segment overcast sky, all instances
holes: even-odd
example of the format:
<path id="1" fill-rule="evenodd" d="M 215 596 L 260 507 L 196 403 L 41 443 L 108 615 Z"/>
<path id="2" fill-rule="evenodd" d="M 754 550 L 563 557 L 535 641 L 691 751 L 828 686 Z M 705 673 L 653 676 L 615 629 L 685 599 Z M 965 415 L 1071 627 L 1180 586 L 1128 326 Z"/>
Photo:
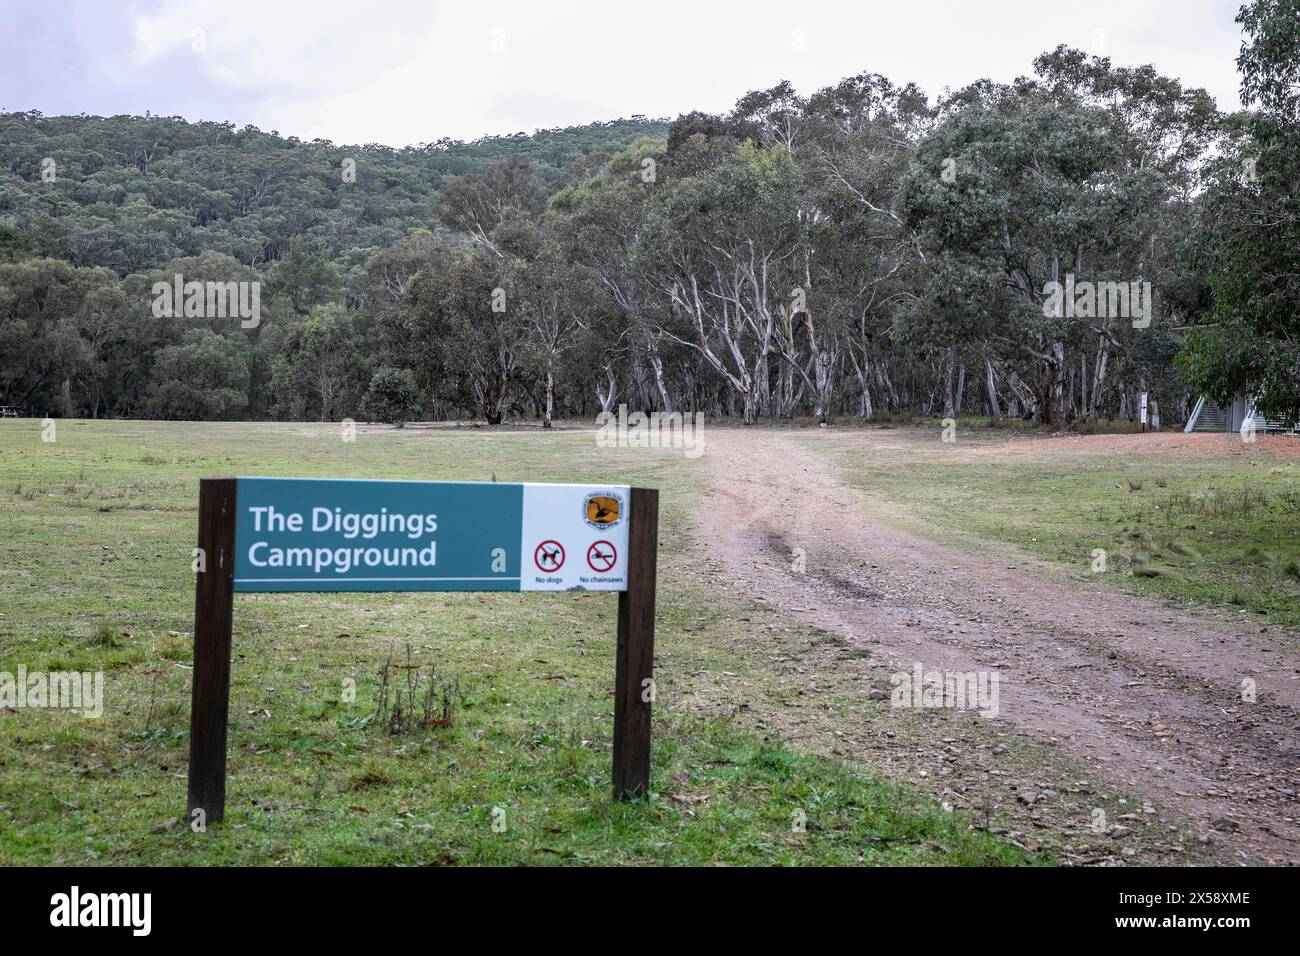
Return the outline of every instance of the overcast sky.
<path id="1" fill-rule="evenodd" d="M 306 139 L 322 137 L 342 145 L 377 142 L 395 146 L 578 124 L 639 114 L 670 117 L 694 109 L 725 111 L 744 93 L 788 79 L 804 94 L 860 72 L 880 72 L 896 82 L 914 81 L 932 95 L 986 76 L 1003 82 L 1032 72 L 1032 57 L 1061 43 L 1110 56 L 1119 65 L 1153 64 L 1161 72 L 1208 90 L 1225 110 L 1238 107 L 1235 61 L 1242 40 L 1234 19 L 1240 0 L 988 0 L 844 0 L 651 2 L 324 0 L 0 0 L 0 111 L 37 109 L 47 114 L 157 114 L 249 124 Z"/>

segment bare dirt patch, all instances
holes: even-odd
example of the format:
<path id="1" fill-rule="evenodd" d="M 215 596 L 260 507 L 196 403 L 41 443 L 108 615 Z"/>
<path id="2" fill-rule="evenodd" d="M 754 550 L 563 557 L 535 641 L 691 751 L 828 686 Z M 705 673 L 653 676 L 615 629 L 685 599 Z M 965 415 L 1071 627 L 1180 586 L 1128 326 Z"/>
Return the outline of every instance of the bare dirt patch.
<path id="1" fill-rule="evenodd" d="M 1281 434 L 1257 434 L 1255 442 L 1244 442 L 1237 433 L 1148 432 L 1136 434 L 1056 435 L 1046 438 L 1015 437 L 1007 440 L 983 443 L 973 446 L 972 452 L 977 455 L 1044 455 L 1050 450 L 1053 455 L 1068 453 L 1122 456 L 1127 455 L 1171 455 L 1199 458 L 1249 457 L 1287 459 L 1300 459 L 1300 437 Z M 965 434 L 969 436 L 974 429 L 968 429 Z"/>
<path id="2" fill-rule="evenodd" d="M 996 671 L 1000 676 L 1000 714 L 990 721 L 944 720 L 917 714 L 946 736 L 933 747 L 980 755 L 978 766 L 959 778 L 967 806 L 989 800 L 980 787 L 1007 790 L 1007 779 L 987 767 L 988 732 L 1026 735 L 1108 782 L 1168 808 L 1191 824 L 1198 841 L 1245 863 L 1300 863 L 1297 789 L 1300 665 L 1293 645 L 1263 644 L 1255 626 L 1195 618 L 1157 603 L 1083 584 L 999 545 L 977 553 L 897 530 L 876 517 L 888 504 L 866 500 L 789 433 L 714 429 L 707 448 L 714 478 L 708 505 L 699 511 L 697 534 L 710 544 L 711 564 L 751 596 L 832 634 L 865 653 L 882 669 L 908 671 L 915 663 L 945 671 Z M 1220 436 L 1176 435 L 1068 437 L 1090 451 L 1120 453 L 1131 443 L 1149 454 L 1152 440 L 1167 441 L 1169 453 L 1221 453 Z M 1108 821 L 1103 836 L 1091 838 L 1079 862 L 1113 862 L 1127 836 L 1151 823 L 1145 810 Z M 1043 826 L 1041 795 L 1067 790 L 1088 795 L 1077 781 L 1047 779 L 1013 790 L 1032 825 Z M 888 739 L 848 750 L 877 769 L 905 777 L 917 774 L 915 759 L 900 768 Z M 833 680 L 832 670 L 860 664 L 834 648 L 813 646 L 801 663 Z M 1266 454 L 1294 439 L 1263 437 L 1243 454 Z M 864 435 L 864 443 L 911 444 L 905 435 Z M 1167 848 L 1172 862 L 1184 849 L 1175 835 L 1162 835 L 1158 846 Z M 1256 681 L 1258 701 L 1242 701 L 1244 679 Z M 791 568 L 795 549 L 802 549 L 806 566 L 802 573 Z M 1023 440 L 998 446 L 1040 446 L 1043 440 Z M 1053 823 L 1060 828 L 1080 825 L 1074 818 Z M 834 731 L 850 739 L 857 727 Z"/>

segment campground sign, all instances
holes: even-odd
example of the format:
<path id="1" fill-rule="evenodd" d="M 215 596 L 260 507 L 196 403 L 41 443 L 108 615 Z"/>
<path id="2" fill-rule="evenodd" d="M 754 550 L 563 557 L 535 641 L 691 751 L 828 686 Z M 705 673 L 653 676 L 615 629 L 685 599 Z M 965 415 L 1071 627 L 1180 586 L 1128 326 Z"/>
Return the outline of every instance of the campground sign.
<path id="1" fill-rule="evenodd" d="M 621 486 L 253 478 L 238 479 L 234 587 L 236 591 L 483 591 L 626 590 L 629 487 Z"/>
<path id="2" fill-rule="evenodd" d="M 200 486 L 198 552 L 188 805 L 190 820 L 217 821 L 224 817 L 226 753 L 234 593 L 241 592 L 505 591 L 613 591 L 619 594 L 615 689 L 613 771 L 615 796 L 642 795 L 648 790 L 658 506 L 658 491 L 618 485 L 453 482 L 246 477 L 203 479 Z"/>

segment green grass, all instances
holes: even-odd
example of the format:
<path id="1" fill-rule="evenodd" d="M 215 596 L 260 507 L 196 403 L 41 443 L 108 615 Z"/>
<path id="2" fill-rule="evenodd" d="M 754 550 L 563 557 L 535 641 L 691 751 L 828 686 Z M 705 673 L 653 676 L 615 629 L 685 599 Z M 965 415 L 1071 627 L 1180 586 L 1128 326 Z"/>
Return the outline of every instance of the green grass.
<path id="1" fill-rule="evenodd" d="M 849 443 L 821 444 L 840 467 L 847 480 L 932 525 L 1013 544 L 1034 555 L 1121 588 L 1196 605 L 1244 609 L 1285 627 L 1300 628 L 1300 463 L 1259 454 L 1213 457 L 1089 452 L 1084 445 L 1045 440 L 1027 453 L 1001 454 L 992 445 L 981 455 L 968 453 L 983 440 L 977 432 L 960 429 L 957 444 L 941 445 L 937 425 L 932 432 L 909 434 L 906 448 L 867 453 Z M 1096 549 L 1106 551 L 1106 572 L 1094 575 L 1091 562 Z"/>
<path id="2" fill-rule="evenodd" d="M 725 671 L 761 683 L 764 663 L 733 655 L 752 610 L 711 585 L 688 548 L 686 518 L 706 477 L 701 463 L 662 453 L 597 448 L 590 432 L 367 430 L 346 444 L 332 426 L 59 422 L 56 443 L 42 444 L 37 422 L 0 422 L 0 670 L 104 670 L 105 714 L 96 721 L 60 712 L 0 709 L 0 864 L 545 864 L 549 863 L 764 864 L 1018 864 L 1043 860 L 976 830 L 926 796 L 875 780 L 847 761 L 798 752 L 777 735 L 692 706 L 692 690 Z M 620 803 L 609 796 L 615 599 L 607 595 L 481 594 L 241 595 L 236 598 L 226 821 L 199 835 L 187 831 L 184 814 L 193 601 L 192 559 L 198 477 L 226 473 L 452 479 L 627 481 L 662 488 L 664 554 L 661 560 L 652 796 Z M 399 735 L 381 733 L 374 719 L 380 665 L 409 644 L 416 660 L 459 682 L 464 698 L 452 726 Z"/>
<path id="3" fill-rule="evenodd" d="M 959 415 L 953 419 L 960 429 L 977 429 L 1035 434 L 1045 437 L 1053 434 L 1052 429 L 1035 419 L 1025 419 L 1017 417 L 1004 417 L 995 419 L 989 416 L 977 416 Z M 1069 424 L 1067 432 L 1081 434 L 1128 434 L 1139 433 L 1143 431 L 1141 423 L 1124 419 L 1077 419 Z M 944 419 L 937 417 L 918 417 L 907 422 L 923 428 L 941 428 Z M 874 423 L 878 417 L 869 420 Z"/>
<path id="4" fill-rule="evenodd" d="M 1049 434 L 1048 430 L 1036 420 L 1026 420 L 1021 418 L 1009 417 L 994 419 L 987 416 L 974 416 L 960 415 L 953 419 L 959 429 L 976 429 L 1025 433 Z M 945 420 L 941 417 L 916 417 L 905 423 L 921 428 L 941 429 Z"/>

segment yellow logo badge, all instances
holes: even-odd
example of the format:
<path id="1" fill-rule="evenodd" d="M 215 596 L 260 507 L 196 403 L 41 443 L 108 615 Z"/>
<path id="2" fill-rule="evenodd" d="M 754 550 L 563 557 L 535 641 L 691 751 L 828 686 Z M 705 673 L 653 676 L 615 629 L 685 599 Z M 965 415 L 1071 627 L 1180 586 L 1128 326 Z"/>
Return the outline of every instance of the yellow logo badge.
<path id="1" fill-rule="evenodd" d="M 622 502 L 619 496 L 607 494 L 595 494 L 586 496 L 584 507 L 584 517 L 588 525 L 595 528 L 608 528 L 617 524 L 622 517 Z"/>

